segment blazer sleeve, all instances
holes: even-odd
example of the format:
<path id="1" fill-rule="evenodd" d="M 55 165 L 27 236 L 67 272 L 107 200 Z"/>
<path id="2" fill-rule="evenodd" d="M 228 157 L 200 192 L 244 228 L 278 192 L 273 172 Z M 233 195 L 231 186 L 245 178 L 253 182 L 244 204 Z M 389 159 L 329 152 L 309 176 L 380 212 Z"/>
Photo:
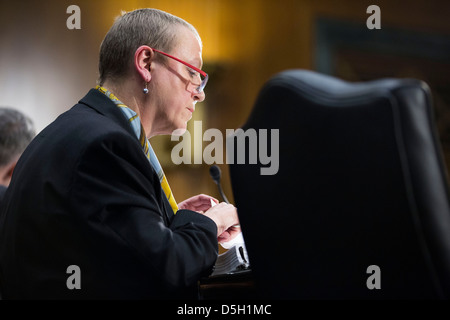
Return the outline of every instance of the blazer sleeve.
<path id="1" fill-rule="evenodd" d="M 86 147 L 76 166 L 70 192 L 70 204 L 72 211 L 88 228 L 88 233 L 94 233 L 113 255 L 115 249 L 125 250 L 138 257 L 140 261 L 148 267 L 148 272 L 152 273 L 163 282 L 163 286 L 170 289 L 192 286 L 203 276 L 210 272 L 217 257 L 218 248 L 216 224 L 209 218 L 191 210 L 180 210 L 168 220 L 164 218 L 165 213 L 161 200 L 161 187 L 156 175 L 149 164 L 136 139 L 128 135 L 117 133 L 98 137 Z"/>

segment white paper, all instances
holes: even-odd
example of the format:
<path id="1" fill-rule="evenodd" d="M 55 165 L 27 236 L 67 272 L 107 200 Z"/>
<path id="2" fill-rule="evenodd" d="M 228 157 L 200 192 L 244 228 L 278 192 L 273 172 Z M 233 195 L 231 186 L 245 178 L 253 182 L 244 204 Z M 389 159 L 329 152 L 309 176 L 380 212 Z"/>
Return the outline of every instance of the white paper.
<path id="1" fill-rule="evenodd" d="M 241 231 L 237 236 L 229 241 L 221 243 L 220 244 L 223 248 L 228 249 L 229 249 L 234 246 L 243 246 L 245 250 L 245 246 L 244 239 Z"/>

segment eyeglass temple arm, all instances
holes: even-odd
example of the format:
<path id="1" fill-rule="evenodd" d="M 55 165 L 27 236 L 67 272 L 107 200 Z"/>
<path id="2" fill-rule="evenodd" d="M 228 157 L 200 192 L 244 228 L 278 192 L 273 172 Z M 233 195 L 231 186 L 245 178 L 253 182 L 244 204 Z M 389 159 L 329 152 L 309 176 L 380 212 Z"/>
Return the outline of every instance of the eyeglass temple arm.
<path id="1" fill-rule="evenodd" d="M 173 59 L 181 63 L 198 72 L 207 79 L 208 76 L 205 72 L 194 66 L 188 63 L 173 56 L 166 53 L 153 48 L 150 48 L 153 50 L 157 52 Z"/>

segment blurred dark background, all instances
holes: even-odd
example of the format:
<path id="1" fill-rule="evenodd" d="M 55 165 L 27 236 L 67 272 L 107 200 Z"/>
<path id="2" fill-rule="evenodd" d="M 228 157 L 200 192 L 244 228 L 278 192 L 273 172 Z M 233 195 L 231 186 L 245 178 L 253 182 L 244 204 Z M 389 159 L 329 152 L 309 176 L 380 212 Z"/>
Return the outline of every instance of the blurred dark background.
<path id="1" fill-rule="evenodd" d="M 203 129 L 219 128 L 225 137 L 225 130 L 238 128 L 244 124 L 261 87 L 272 75 L 286 69 L 298 68 L 321 71 L 351 81 L 361 81 L 389 77 L 406 77 L 424 80 L 432 89 L 439 134 L 448 167 L 450 162 L 450 2 L 445 0 L 403 0 L 399 1 L 329 0 L 137 0 L 76 0 L 10 1 L 0 0 L 0 89 L 1 105 L 14 107 L 21 110 L 34 119 L 38 130 L 42 129 L 60 114 L 76 103 L 88 90 L 96 85 L 98 53 L 101 41 L 115 19 L 121 12 L 146 7 L 152 7 L 167 11 L 190 22 L 198 29 L 203 41 L 204 70 L 211 75 L 206 91 L 206 100 L 198 106 L 188 129 L 193 133 L 193 121 L 201 119 Z M 220 199 L 216 186 L 210 178 L 207 164 L 174 165 L 170 157 L 171 149 L 178 142 L 171 142 L 168 136 L 151 139 L 178 202 L 197 193 L 208 193 Z M 66 28 L 67 6 L 75 4 L 81 8 L 81 30 L 70 30 Z M 367 7 L 374 4 L 381 8 L 381 30 L 367 30 Z M 219 164 L 224 176 L 223 186 L 228 198 L 233 201 L 227 165 Z M 203 142 L 203 149 L 210 142 Z"/>

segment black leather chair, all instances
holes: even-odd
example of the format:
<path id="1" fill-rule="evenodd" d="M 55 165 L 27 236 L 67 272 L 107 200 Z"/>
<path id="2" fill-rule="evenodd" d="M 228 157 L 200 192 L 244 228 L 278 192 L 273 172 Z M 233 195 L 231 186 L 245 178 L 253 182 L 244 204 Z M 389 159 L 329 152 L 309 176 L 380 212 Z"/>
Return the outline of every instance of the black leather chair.
<path id="1" fill-rule="evenodd" d="M 450 297 L 450 211 L 446 171 L 434 123 L 430 90 L 424 82 L 412 79 L 384 79 L 370 82 L 350 83 L 328 76 L 305 70 L 290 70 L 274 76 L 262 89 L 251 114 L 243 129 L 245 133 L 255 130 L 259 141 L 263 139 L 260 129 L 266 129 L 270 138 L 271 129 L 279 129 L 279 171 L 273 175 L 261 175 L 261 168 L 268 166 L 263 163 L 249 164 L 249 142 L 245 143 L 246 164 L 237 164 L 237 154 L 244 151 L 234 139 L 234 164 L 229 164 L 232 187 L 241 222 L 258 293 L 261 298 L 290 299 L 430 299 Z M 378 266 L 380 273 L 374 273 L 370 266 Z M 380 288 L 368 289 L 375 283 L 380 284 Z M 277 149 L 272 145 L 271 151 L 276 153 Z"/>

